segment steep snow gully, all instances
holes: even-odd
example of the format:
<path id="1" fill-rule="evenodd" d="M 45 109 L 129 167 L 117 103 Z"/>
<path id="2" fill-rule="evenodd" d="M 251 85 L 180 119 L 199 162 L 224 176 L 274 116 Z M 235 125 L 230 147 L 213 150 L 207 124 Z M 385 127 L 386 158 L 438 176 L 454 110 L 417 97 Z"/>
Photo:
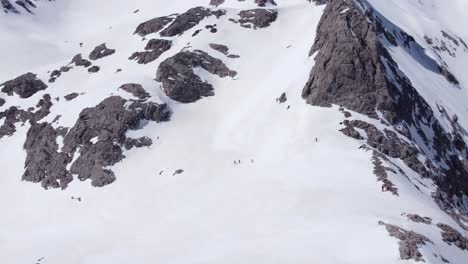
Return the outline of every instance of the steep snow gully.
<path id="1" fill-rule="evenodd" d="M 348 0 L 186 0 L 182 1 L 144 0 L 131 1 L 53 0 L 18 1 L 0 0 L 0 57 L 0 184 L 3 188 L 0 197 L 0 259 L 6 263 L 83 264 L 116 263 L 468 263 L 468 73 L 468 29 L 468 3 L 464 0 L 420 0 L 416 1 Z"/>

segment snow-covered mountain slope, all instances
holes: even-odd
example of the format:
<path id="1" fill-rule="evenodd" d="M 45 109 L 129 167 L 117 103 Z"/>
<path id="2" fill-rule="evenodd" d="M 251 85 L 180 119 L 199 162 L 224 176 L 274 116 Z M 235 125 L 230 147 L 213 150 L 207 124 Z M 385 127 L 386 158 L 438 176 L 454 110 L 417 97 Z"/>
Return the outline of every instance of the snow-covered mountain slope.
<path id="1" fill-rule="evenodd" d="M 109 1 L 34 1 L 34 12 L 6 12 L 0 15 L 0 31 L 4 37 L 0 43 L 0 185 L 4 187 L 0 195 L 0 258 L 7 263 L 220 263 L 466 263 L 468 259 L 468 231 L 467 116 L 468 59 L 467 2 L 462 0 L 440 1 L 329 0 L 325 1 L 289 0 L 263 1 L 259 0 Z"/>

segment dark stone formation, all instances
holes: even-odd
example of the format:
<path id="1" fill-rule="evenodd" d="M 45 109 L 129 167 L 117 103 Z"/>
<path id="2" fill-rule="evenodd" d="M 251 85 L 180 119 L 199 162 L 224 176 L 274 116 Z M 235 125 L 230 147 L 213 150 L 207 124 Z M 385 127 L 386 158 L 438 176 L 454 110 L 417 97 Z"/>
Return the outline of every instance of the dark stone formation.
<path id="1" fill-rule="evenodd" d="M 185 171 L 181 169 L 179 169 L 177 170 L 173 173 L 173 176 L 179 175 L 183 173 Z"/>
<path id="2" fill-rule="evenodd" d="M 76 54 L 78 55 L 75 55 L 70 63 L 71 64 L 75 64 L 77 66 L 82 66 L 87 68 L 87 67 L 91 66 L 92 63 L 89 60 L 83 59 L 81 54 Z"/>
<path id="3" fill-rule="evenodd" d="M 278 12 L 276 10 L 266 9 L 253 9 L 251 10 L 244 10 L 239 12 L 240 19 L 236 20 L 230 20 L 236 23 L 239 23 L 242 27 L 255 29 L 268 27 L 274 22 L 275 22 L 278 16 Z"/>
<path id="4" fill-rule="evenodd" d="M 313 2 L 317 5 L 322 5 L 326 4 L 328 0 L 312 0 L 312 2 Z M 310 0 L 308 1 L 311 2 Z"/>
<path id="5" fill-rule="evenodd" d="M 99 72 L 100 68 L 101 67 L 94 65 L 96 66 L 93 66 L 89 68 L 88 67 L 88 72 L 90 73 L 94 73 Z"/>
<path id="6" fill-rule="evenodd" d="M 389 129 L 381 131 L 374 126 L 360 121 L 344 122 L 346 128 L 341 132 L 358 139 L 362 137 L 354 128 L 363 129 L 367 134 L 367 142 L 371 147 L 388 156 L 402 159 L 406 165 L 424 177 L 431 177 L 438 186 L 440 191 L 435 195 L 435 199 L 447 199 L 438 202 L 445 211 L 452 205 L 460 209 L 461 214 L 468 214 L 463 203 L 463 196 L 468 194 L 468 172 L 465 160 L 461 160 L 457 157 L 464 157 L 465 151 L 458 150 L 454 141 L 449 137 L 450 133 L 442 127 L 428 104 L 418 93 L 390 55 L 383 43 L 385 39 L 393 45 L 401 45 L 420 63 L 430 70 L 439 73 L 436 62 L 428 57 L 413 38 L 386 20 L 364 1 L 340 0 L 329 0 L 318 27 L 316 40 L 309 54 L 315 54 L 315 65 L 311 72 L 310 78 L 305 87 L 302 96 L 310 104 L 321 106 L 339 105 L 381 121 L 385 126 L 392 126 L 396 133 Z M 422 154 L 427 160 L 422 164 L 417 157 Z M 384 26 L 388 26 L 393 30 L 387 30 Z M 406 137 L 406 141 L 399 136 Z"/>
<path id="7" fill-rule="evenodd" d="M 255 2 L 258 6 L 263 7 L 265 7 L 267 3 L 271 4 L 275 6 L 277 5 L 274 0 L 255 0 Z"/>
<path id="8" fill-rule="evenodd" d="M 6 102 L 3 98 L 0 98 L 0 107 L 2 107 Z"/>
<path id="9" fill-rule="evenodd" d="M 51 74 L 50 73 L 49 83 L 51 83 L 55 82 L 57 78 L 59 78 L 64 72 L 68 72 L 72 67 L 64 66 L 57 70 L 53 70 Z"/>
<path id="10" fill-rule="evenodd" d="M 280 97 L 276 99 L 277 103 L 281 104 L 286 102 L 287 100 L 287 98 L 286 93 L 282 93 Z"/>
<path id="11" fill-rule="evenodd" d="M 435 244 L 426 237 L 420 234 L 413 231 L 408 231 L 404 229 L 394 225 L 384 223 L 380 220 L 379 225 L 385 226 L 386 229 L 390 236 L 399 239 L 399 246 L 400 258 L 403 260 L 408 260 L 412 259 L 418 262 L 420 261 L 425 262 L 424 258 L 419 250 L 419 248 L 427 243 Z"/>
<path id="12" fill-rule="evenodd" d="M 228 55 L 229 53 L 229 48 L 227 46 L 219 44 L 211 43 L 209 44 L 210 48 L 211 48 L 225 55 Z"/>
<path id="13" fill-rule="evenodd" d="M 32 0 L 15 0 L 13 3 L 22 8 L 26 11 L 31 14 L 33 14 L 32 8 L 37 8 L 37 7 Z M 9 13 L 20 14 L 20 11 L 12 4 L 10 0 L 0 0 L 0 3 L 2 8 L 5 13 Z M 54 0 L 46 0 L 49 1 L 56 1 Z M 39 0 L 35 0 L 33 1 L 37 1 Z"/>
<path id="14" fill-rule="evenodd" d="M 161 82 L 165 93 L 173 100 L 184 103 L 191 103 L 207 96 L 213 96 L 214 94 L 212 85 L 206 82 L 202 81 L 200 77 L 194 73 L 193 68 L 200 67 L 207 71 L 220 77 L 234 77 L 237 73 L 231 70 L 220 60 L 212 57 L 203 51 L 196 50 L 194 51 L 182 51 L 164 61 L 159 65 L 156 76 L 156 80 Z"/>
<path id="15" fill-rule="evenodd" d="M 64 97 L 66 101 L 70 101 L 78 97 L 80 95 L 77 93 L 72 93 L 70 94 L 69 94 L 65 96 Z"/>
<path id="16" fill-rule="evenodd" d="M 450 245 L 454 245 L 460 249 L 463 250 L 467 250 L 468 252 L 468 238 L 464 237 L 460 232 L 448 225 L 442 223 L 438 223 L 437 225 L 442 231 L 442 233 L 441 233 L 443 241 Z"/>
<path id="17" fill-rule="evenodd" d="M 65 188 L 73 178 L 66 168 L 67 164 L 73 159 L 68 154 L 59 151 L 59 147 L 56 140 L 59 135 L 57 131 L 48 123 L 33 123 L 27 134 L 26 142 L 24 144 L 24 148 L 27 153 L 25 164 L 25 171 L 22 177 L 23 180 L 41 184 L 45 188 Z"/>
<path id="18" fill-rule="evenodd" d="M 96 47 L 95 48 L 89 55 L 89 58 L 92 60 L 97 60 L 107 56 L 109 56 L 115 53 L 115 49 L 109 49 L 107 48 L 105 43 L 102 44 Z"/>
<path id="19" fill-rule="evenodd" d="M 164 17 L 158 17 L 145 22 L 140 24 L 136 29 L 134 33 L 139 35 L 143 37 L 150 34 L 159 32 L 161 30 L 167 25 L 173 21 L 175 17 L 171 16 L 166 16 Z"/>
<path id="20" fill-rule="evenodd" d="M 422 217 L 416 214 L 408 214 L 407 217 L 410 220 L 414 222 L 419 223 L 431 225 L 432 223 L 432 219 L 428 217 Z"/>
<path id="21" fill-rule="evenodd" d="M 150 94 L 144 89 L 142 85 L 139 84 L 129 83 L 121 86 L 120 89 L 132 94 L 134 96 L 142 100 L 144 100 L 150 97 Z"/>
<path id="22" fill-rule="evenodd" d="M 168 40 L 160 39 L 153 39 L 149 40 L 145 48 L 146 51 L 142 52 L 136 52 L 132 54 L 129 58 L 131 60 L 135 60 L 140 64 L 146 64 L 152 62 L 157 59 L 165 52 L 169 50 L 172 46 L 172 41 Z"/>
<path id="23" fill-rule="evenodd" d="M 12 80 L 6 82 L 0 85 L 0 87 L 4 86 L 1 91 L 5 93 L 11 97 L 15 92 L 21 98 L 28 98 L 30 97 L 39 91 L 44 90 L 48 87 L 44 82 L 37 78 L 35 74 L 31 73 L 27 73 Z"/>
<path id="24" fill-rule="evenodd" d="M 209 9 L 202 7 L 196 7 L 190 9 L 184 13 L 177 16 L 173 22 L 159 34 L 164 37 L 171 37 L 183 34 L 183 33 L 197 25 L 205 18 L 214 15 L 218 18 L 226 14 L 225 10 L 219 10 L 213 11 Z"/>
<path id="25" fill-rule="evenodd" d="M 50 113 L 50 109 L 52 106 L 51 98 L 49 94 L 45 94 L 39 101 L 36 106 L 36 107 L 40 108 L 35 112 L 33 112 L 34 108 L 30 109 L 27 111 L 20 109 L 16 106 L 12 106 L 4 111 L 0 112 L 0 119 L 5 118 L 3 125 L 0 126 L 0 139 L 5 136 L 9 136 L 13 135 L 16 130 L 16 126 L 15 124 L 20 122 L 24 124 L 25 122 L 30 121 L 30 123 L 35 123 L 39 121 Z"/>
<path id="26" fill-rule="evenodd" d="M 151 146 L 153 142 L 152 141 L 150 138 L 146 137 L 140 137 L 142 138 L 135 139 L 131 139 L 127 138 L 124 143 L 125 149 L 128 150 L 133 149 L 131 148 L 137 147 L 135 148 L 147 147 Z"/>
<path id="27" fill-rule="evenodd" d="M 394 184 L 388 179 L 388 176 L 387 171 L 389 171 L 395 174 L 397 172 L 390 168 L 383 166 L 382 160 L 387 160 L 385 156 L 380 154 L 376 151 L 373 151 L 373 155 L 372 160 L 374 167 L 373 173 L 377 176 L 378 181 L 380 181 L 383 183 L 382 188 L 382 190 L 388 191 L 392 193 L 394 195 L 398 196 L 398 188 L 396 188 Z"/>
<path id="28" fill-rule="evenodd" d="M 0 2 L 5 13 L 9 13 L 9 12 L 17 14 L 19 14 L 19 11 L 13 6 L 9 0 L 1 0 Z"/>
<path id="29" fill-rule="evenodd" d="M 141 120 L 147 120 L 159 122 L 168 121 L 171 114 L 167 106 L 149 102 L 130 101 L 129 105 L 127 100 L 117 96 L 112 96 L 103 101 L 95 107 L 87 108 L 82 111 L 77 122 L 68 132 L 64 129 L 56 130 L 48 123 L 38 124 L 34 122 L 28 132 L 26 142 L 24 147 L 28 154 L 26 162 L 26 171 L 23 177 L 24 181 L 41 182 L 44 188 L 66 188 L 72 180 L 71 175 L 76 174 L 81 181 L 91 179 L 91 185 L 100 187 L 112 183 L 116 179 L 114 173 L 105 167 L 114 165 L 124 158 L 122 147 L 139 147 L 151 145 L 151 140 L 147 138 L 133 139 L 126 138 L 126 131 L 138 129 Z M 56 141 L 58 135 L 63 136 L 64 145 L 60 151 Z M 73 159 L 74 155 L 79 155 L 70 168 L 69 172 L 66 168 Z"/>
<path id="30" fill-rule="evenodd" d="M 221 5 L 226 1 L 224 0 L 210 0 L 210 4 L 209 5 L 217 7 L 220 5 Z"/>

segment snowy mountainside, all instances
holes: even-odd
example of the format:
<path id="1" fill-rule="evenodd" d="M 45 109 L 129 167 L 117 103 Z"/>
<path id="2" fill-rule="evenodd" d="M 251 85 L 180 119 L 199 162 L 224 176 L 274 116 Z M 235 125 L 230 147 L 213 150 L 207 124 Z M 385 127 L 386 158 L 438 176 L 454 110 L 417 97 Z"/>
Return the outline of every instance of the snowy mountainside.
<path id="1" fill-rule="evenodd" d="M 468 32 L 462 25 L 467 22 L 468 7 L 466 1 L 421 0 L 417 1 L 349 0 L 310 1 L 300 0 L 123 1 L 62 1 L 21 1 L 35 8 L 29 13 L 17 2 L 1 1 L 6 12 L 0 15 L 0 31 L 5 37 L 0 44 L 0 159 L 2 192 L 0 202 L 3 213 L 0 223 L 0 256 L 6 263 L 220 263 L 417 263 L 465 263 L 468 258 L 468 133 L 467 97 Z M 10 2 L 17 12 L 5 6 Z"/>

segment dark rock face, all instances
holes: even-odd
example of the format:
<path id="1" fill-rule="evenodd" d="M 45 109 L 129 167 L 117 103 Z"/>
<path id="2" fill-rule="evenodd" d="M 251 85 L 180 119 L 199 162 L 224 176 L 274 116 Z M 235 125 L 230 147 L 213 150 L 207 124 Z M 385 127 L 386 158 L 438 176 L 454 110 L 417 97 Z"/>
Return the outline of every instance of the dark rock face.
<path id="1" fill-rule="evenodd" d="M 400 258 L 403 260 L 408 260 L 412 259 L 412 260 L 425 262 L 424 258 L 419 250 L 419 248 L 427 243 L 435 244 L 426 237 L 420 234 L 413 231 L 408 231 L 404 229 L 394 225 L 384 223 L 380 221 L 379 224 L 384 226 L 391 237 L 396 237 L 399 241 L 399 246 Z"/>
<path id="2" fill-rule="evenodd" d="M 172 41 L 168 40 L 160 39 L 150 39 L 145 48 L 146 51 L 142 52 L 136 52 L 132 54 L 129 58 L 131 60 L 135 60 L 140 64 L 146 64 L 152 62 L 157 59 L 165 52 L 169 50 L 172 46 Z"/>
<path id="3" fill-rule="evenodd" d="M 443 241 L 450 245 L 454 245 L 460 249 L 463 250 L 467 250 L 468 252 L 468 238 L 464 237 L 460 232 L 450 226 L 445 224 L 440 223 L 436 225 L 442 230 L 442 237 Z"/>
<path id="4" fill-rule="evenodd" d="M 210 0 L 210 5 L 213 6 L 217 7 L 217 6 L 221 5 L 226 1 L 224 0 Z"/>
<path id="5" fill-rule="evenodd" d="M 134 96 L 142 100 L 144 100 L 150 97 L 150 94 L 144 89 L 142 85 L 139 84 L 129 83 L 121 86 L 120 89 L 132 94 Z"/>
<path id="6" fill-rule="evenodd" d="M 67 164 L 71 161 L 71 157 L 67 154 L 59 151 L 59 147 L 56 140 L 59 135 L 57 131 L 48 123 L 34 123 L 28 131 L 26 141 L 24 144 L 24 148 L 27 153 L 25 164 L 25 171 L 22 177 L 23 180 L 41 184 L 45 188 L 65 188 L 73 178 L 66 168 Z"/>
<path id="7" fill-rule="evenodd" d="M 251 10 L 244 10 L 239 13 L 240 19 L 236 20 L 230 19 L 235 23 L 239 23 L 242 27 L 255 29 L 268 27 L 274 22 L 275 22 L 278 16 L 278 12 L 276 10 L 266 9 L 253 9 Z"/>
<path id="8" fill-rule="evenodd" d="M 213 11 L 209 9 L 202 7 L 196 7 L 190 9 L 184 13 L 176 17 L 176 18 L 167 28 L 160 32 L 160 35 L 164 37 L 171 37 L 183 34 L 186 31 L 192 28 L 200 23 L 204 18 L 214 15 L 218 18 L 226 14 L 225 10 L 219 10 Z"/>
<path id="9" fill-rule="evenodd" d="M 287 100 L 287 98 L 286 93 L 282 93 L 280 97 L 276 99 L 277 103 L 282 104 L 286 102 Z"/>
<path id="10" fill-rule="evenodd" d="M 277 5 L 274 0 L 255 0 L 255 2 L 258 6 L 263 7 L 267 6 L 265 5 L 267 4 L 271 4 L 276 6 Z"/>
<path id="11" fill-rule="evenodd" d="M 89 60 L 83 59 L 81 54 L 78 54 L 74 56 L 70 64 L 75 64 L 77 66 L 82 66 L 86 68 L 90 66 L 91 66 L 92 63 Z"/>
<path id="12" fill-rule="evenodd" d="M 44 90 L 48 87 L 44 82 L 37 78 L 35 74 L 31 73 L 27 73 L 12 80 L 6 82 L 0 85 L 0 87 L 3 86 L 1 91 L 5 93 L 11 97 L 15 92 L 21 98 L 28 98 L 30 97 L 39 91 Z"/>
<path id="13" fill-rule="evenodd" d="M 432 223 L 432 219 L 428 217 L 423 217 L 416 214 L 408 214 L 407 217 L 410 220 L 414 222 L 419 223 L 431 225 Z"/>
<path id="14" fill-rule="evenodd" d="M 208 45 L 213 49 L 225 55 L 228 55 L 229 53 L 229 48 L 227 46 L 219 44 L 211 43 Z"/>
<path id="15" fill-rule="evenodd" d="M 50 109 L 52 106 L 51 98 L 49 94 L 46 94 L 36 105 L 39 109 L 35 112 L 33 112 L 34 108 L 27 111 L 20 109 L 16 106 L 12 106 L 4 111 L 0 112 L 0 119 L 5 118 L 3 125 L 0 126 L 0 139 L 5 136 L 9 136 L 13 135 L 16 130 L 16 123 L 24 123 L 28 121 L 33 124 L 39 121 L 50 113 Z"/>
<path id="16" fill-rule="evenodd" d="M 100 67 L 95 65 L 93 66 L 89 68 L 88 67 L 88 72 L 91 73 L 95 73 L 100 71 Z"/>
<path id="17" fill-rule="evenodd" d="M 70 94 L 69 94 L 65 96 L 64 97 L 66 101 L 70 101 L 78 97 L 80 95 L 77 93 L 72 93 Z"/>
<path id="18" fill-rule="evenodd" d="M 201 80 L 199 76 L 195 74 L 193 69 L 196 67 L 200 67 L 207 71 L 220 77 L 233 77 L 238 74 L 231 70 L 220 60 L 212 57 L 205 52 L 198 50 L 193 51 L 186 51 L 180 52 L 164 61 L 159 65 L 156 76 L 156 80 L 162 83 L 165 93 L 173 100 L 184 103 L 191 103 L 207 96 L 213 96 L 214 94 L 212 85 Z"/>
<path id="19" fill-rule="evenodd" d="M 311 72 L 310 78 L 305 87 L 302 96 L 310 104 L 327 107 L 335 104 L 366 115 L 379 121 L 390 128 L 382 131 L 367 123 L 358 121 L 344 122 L 345 128 L 342 132 L 357 139 L 363 138 L 354 128 L 363 129 L 367 134 L 367 144 L 382 154 L 403 160 L 406 165 L 424 177 L 433 178 L 440 190 L 435 196 L 442 208 L 457 207 L 464 214 L 468 214 L 463 204 L 463 196 L 468 194 L 468 171 L 465 165 L 467 161 L 456 158 L 465 156 L 466 151 L 459 148 L 464 144 L 456 144 L 434 116 L 432 109 L 418 93 L 390 55 L 382 42 L 386 40 L 393 45 L 399 45 L 420 55 L 420 50 L 412 37 L 400 30 L 397 34 L 385 29 L 384 25 L 388 25 L 396 30 L 394 26 L 383 20 L 379 15 L 367 2 L 346 0 L 329 0 L 317 30 L 317 37 L 310 53 L 315 55 L 315 65 Z M 424 63 L 431 66 L 427 69 L 438 72 L 437 63 L 424 57 Z M 423 163 L 417 158 L 422 154 L 427 160 Z"/>
<path id="20" fill-rule="evenodd" d="M 89 57 L 92 60 L 97 60 L 111 55 L 115 53 L 115 49 L 109 49 L 107 48 L 105 43 L 102 44 L 96 47 L 95 48 L 90 54 Z"/>
<path id="21" fill-rule="evenodd" d="M 398 188 L 396 188 L 394 184 L 388 179 L 388 171 L 393 172 L 391 173 L 396 173 L 395 171 L 390 168 L 383 166 L 382 160 L 386 160 L 386 156 L 382 155 L 376 151 L 373 151 L 373 155 L 372 160 L 374 167 L 374 173 L 377 177 L 378 181 L 380 181 L 384 184 L 382 186 L 382 190 L 384 190 L 390 192 L 394 195 L 398 196 Z"/>
<path id="22" fill-rule="evenodd" d="M 17 8 L 17 6 L 21 7 L 22 8 L 29 13 L 33 13 L 32 9 L 37 7 L 32 0 L 17 0 L 12 3 L 10 0 L 0 0 L 0 3 L 2 8 L 5 13 L 9 13 L 20 14 L 20 12 Z M 54 0 L 45 0 L 48 1 L 56 1 Z M 39 0 L 34 0 L 37 1 Z"/>
<path id="23" fill-rule="evenodd" d="M 0 107 L 2 107 L 6 102 L 3 98 L 0 98 Z"/>
<path id="24" fill-rule="evenodd" d="M 155 18 L 140 24 L 136 29 L 134 33 L 139 35 L 143 37 L 150 34 L 159 32 L 161 30 L 167 25 L 173 21 L 175 17 L 171 16 L 167 16 L 165 17 L 161 17 Z"/>
<path id="25" fill-rule="evenodd" d="M 44 188 L 66 188 L 72 180 L 72 175 L 77 175 L 81 181 L 90 179 L 93 186 L 101 187 L 113 182 L 116 178 L 113 172 L 106 168 L 115 164 L 124 158 L 122 147 L 129 148 L 147 146 L 151 145 L 151 140 L 147 138 L 131 139 L 126 137 L 126 131 L 138 129 L 141 120 L 160 122 L 168 121 L 171 115 L 170 111 L 166 105 L 161 105 L 151 102 L 129 101 L 117 96 L 113 96 L 104 100 L 95 107 L 87 108 L 82 111 L 76 123 L 68 132 L 64 129 L 55 130 L 50 124 L 44 123 L 40 124 L 34 123 L 29 130 L 24 148 L 28 154 L 26 162 L 26 169 L 23 180 L 41 183 Z M 63 137 L 63 147 L 59 149 L 56 139 L 59 135 Z M 79 155 L 71 166 L 68 172 L 66 167 L 72 162 L 75 155 Z"/>

